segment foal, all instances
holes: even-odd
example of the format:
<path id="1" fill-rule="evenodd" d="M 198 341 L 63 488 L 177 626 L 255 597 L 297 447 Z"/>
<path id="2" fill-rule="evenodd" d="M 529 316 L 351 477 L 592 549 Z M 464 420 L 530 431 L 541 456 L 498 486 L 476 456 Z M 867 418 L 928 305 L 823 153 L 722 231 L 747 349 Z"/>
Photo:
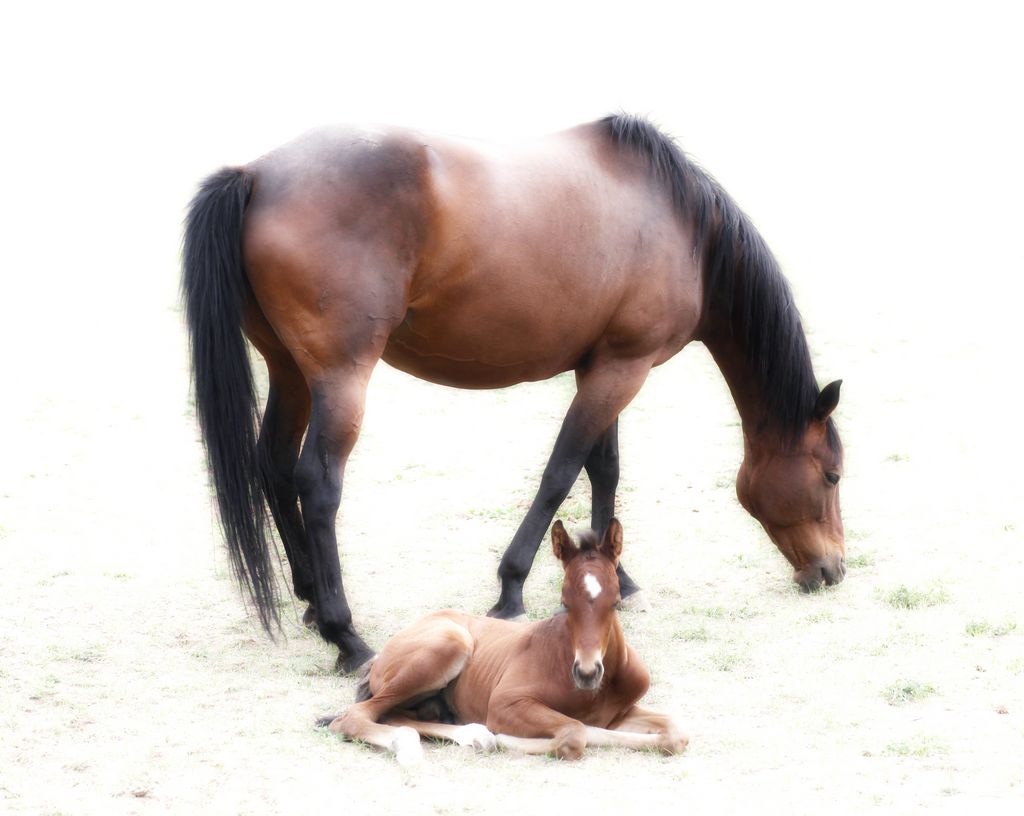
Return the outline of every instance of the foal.
<path id="1" fill-rule="evenodd" d="M 489 751 L 500 748 L 577 760 L 587 745 L 617 745 L 637 749 L 652 748 L 668 753 L 681 753 L 689 741 L 670 717 L 635 706 L 649 687 L 649 674 L 636 652 L 626 643 L 615 611 L 620 592 L 616 570 L 622 546 L 622 525 L 613 517 L 601 542 L 588 530 L 577 547 L 558 520 L 552 528 L 553 550 L 565 569 L 561 600 L 567 612 L 542 621 L 526 624 L 444 610 L 427 616 L 389 640 L 370 668 L 359 701 L 340 716 L 320 720 L 334 732 L 393 751 L 400 764 L 411 764 L 422 758 L 419 736 L 439 738 Z M 460 725 L 418 719 L 427 708 L 449 711 Z"/>

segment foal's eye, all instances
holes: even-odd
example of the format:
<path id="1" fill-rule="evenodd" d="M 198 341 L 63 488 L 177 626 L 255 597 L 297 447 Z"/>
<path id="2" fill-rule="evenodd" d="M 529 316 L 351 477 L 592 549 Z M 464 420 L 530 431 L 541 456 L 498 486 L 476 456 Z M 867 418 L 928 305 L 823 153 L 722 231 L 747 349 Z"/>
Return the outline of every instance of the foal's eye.
<path id="1" fill-rule="evenodd" d="M 836 473 L 828 472 L 825 475 L 826 480 L 833 486 L 837 485 L 840 480 L 840 475 Z"/>

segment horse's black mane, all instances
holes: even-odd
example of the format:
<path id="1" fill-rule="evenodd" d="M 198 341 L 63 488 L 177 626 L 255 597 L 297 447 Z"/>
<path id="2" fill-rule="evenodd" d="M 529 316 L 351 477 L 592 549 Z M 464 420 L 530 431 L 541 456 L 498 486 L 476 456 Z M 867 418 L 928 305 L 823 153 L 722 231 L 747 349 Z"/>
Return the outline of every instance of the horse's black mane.
<path id="1" fill-rule="evenodd" d="M 600 123 L 618 145 L 627 147 L 647 157 L 653 174 L 667 187 L 677 210 L 694 228 L 694 252 L 702 257 L 705 277 L 705 314 L 717 314 L 741 347 L 762 392 L 768 413 L 788 440 L 795 443 L 810 421 L 819 394 L 801 321 L 789 287 L 776 260 L 753 224 L 720 185 L 704 170 L 689 160 L 671 138 L 643 118 L 622 114 L 605 117 Z M 832 419 L 827 420 L 828 442 L 833 451 L 841 454 L 841 443 Z"/>

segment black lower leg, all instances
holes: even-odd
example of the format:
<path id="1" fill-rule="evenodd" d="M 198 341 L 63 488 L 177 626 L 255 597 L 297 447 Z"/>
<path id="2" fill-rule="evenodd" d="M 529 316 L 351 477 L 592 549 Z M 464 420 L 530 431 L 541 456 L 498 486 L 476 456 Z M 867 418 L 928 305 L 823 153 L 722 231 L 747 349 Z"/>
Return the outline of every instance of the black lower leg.
<path id="1" fill-rule="evenodd" d="M 595 446 L 607 433 L 618 415 L 641 386 L 650 369 L 651 359 L 610 359 L 589 360 L 587 367 L 577 371 L 577 393 L 561 428 L 543 476 L 540 488 L 529 510 L 502 559 L 498 573 L 501 580 L 501 596 L 489 614 L 506 619 L 523 614 L 522 589 L 545 531 L 590 457 Z M 614 483 L 609 493 L 602 500 L 602 513 L 611 511 L 614 501 Z M 613 447 L 617 446 L 617 434 L 612 433 Z"/>
<path id="2" fill-rule="evenodd" d="M 602 538 L 609 522 L 614 515 L 616 491 L 619 479 L 618 418 L 605 433 L 604 433 L 592 449 L 585 463 L 585 468 L 592 487 L 592 515 L 591 528 Z M 625 571 L 620 563 L 616 569 L 620 585 L 620 595 L 624 598 L 639 591 L 639 587 Z"/>
<path id="3" fill-rule="evenodd" d="M 499 600 L 488 614 L 500 618 L 513 618 L 525 614 L 522 596 L 524 584 L 531 568 L 541 541 L 557 510 L 568 494 L 582 468 L 585 452 L 589 446 L 582 445 L 570 428 L 564 424 L 542 478 L 540 489 L 527 514 L 502 558 L 498 572 L 501 588 Z"/>
<path id="4" fill-rule="evenodd" d="M 276 387 L 271 385 L 259 440 L 260 457 L 262 468 L 264 494 L 285 550 L 291 570 L 294 590 L 297 597 L 312 605 L 314 598 L 313 582 L 303 523 L 298 504 L 298 494 L 294 481 L 294 472 L 299 453 L 302 427 L 305 423 L 305 416 L 292 416 Z"/>
<path id="5" fill-rule="evenodd" d="M 338 668 L 346 672 L 355 670 L 373 656 L 373 652 L 355 631 L 342 580 L 335 527 L 337 512 L 340 505 L 344 461 L 355 440 L 340 440 L 326 433 L 322 402 L 315 395 L 308 434 L 295 473 L 307 538 L 317 619 L 316 623 L 321 636 L 339 648 Z"/>

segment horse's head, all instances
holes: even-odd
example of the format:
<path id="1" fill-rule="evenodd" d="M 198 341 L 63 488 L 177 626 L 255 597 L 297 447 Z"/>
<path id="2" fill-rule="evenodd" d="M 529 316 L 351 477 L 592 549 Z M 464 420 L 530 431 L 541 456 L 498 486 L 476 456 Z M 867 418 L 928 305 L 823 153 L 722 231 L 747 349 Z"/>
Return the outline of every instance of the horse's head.
<path id="1" fill-rule="evenodd" d="M 620 599 L 616 568 L 622 547 L 622 525 L 613 517 L 602 540 L 598 544 L 596 535 L 589 531 L 580 536 L 580 547 L 574 543 L 559 520 L 552 527 L 552 540 L 554 553 L 562 563 L 565 571 L 561 600 L 566 609 L 574 656 L 572 675 L 576 688 L 595 691 L 600 685 L 604 675 L 604 660 L 616 618 L 616 605 Z"/>
<path id="2" fill-rule="evenodd" d="M 846 572 L 844 534 L 840 512 L 839 481 L 842 474 L 842 449 L 835 429 L 828 419 L 838 402 L 841 380 L 827 386 L 820 392 L 810 422 L 794 445 L 770 431 L 746 437 L 745 457 L 737 478 L 737 495 L 744 508 L 761 523 L 772 540 L 794 567 L 794 580 L 807 590 L 815 590 L 823 583 L 830 585 L 842 582 Z"/>

